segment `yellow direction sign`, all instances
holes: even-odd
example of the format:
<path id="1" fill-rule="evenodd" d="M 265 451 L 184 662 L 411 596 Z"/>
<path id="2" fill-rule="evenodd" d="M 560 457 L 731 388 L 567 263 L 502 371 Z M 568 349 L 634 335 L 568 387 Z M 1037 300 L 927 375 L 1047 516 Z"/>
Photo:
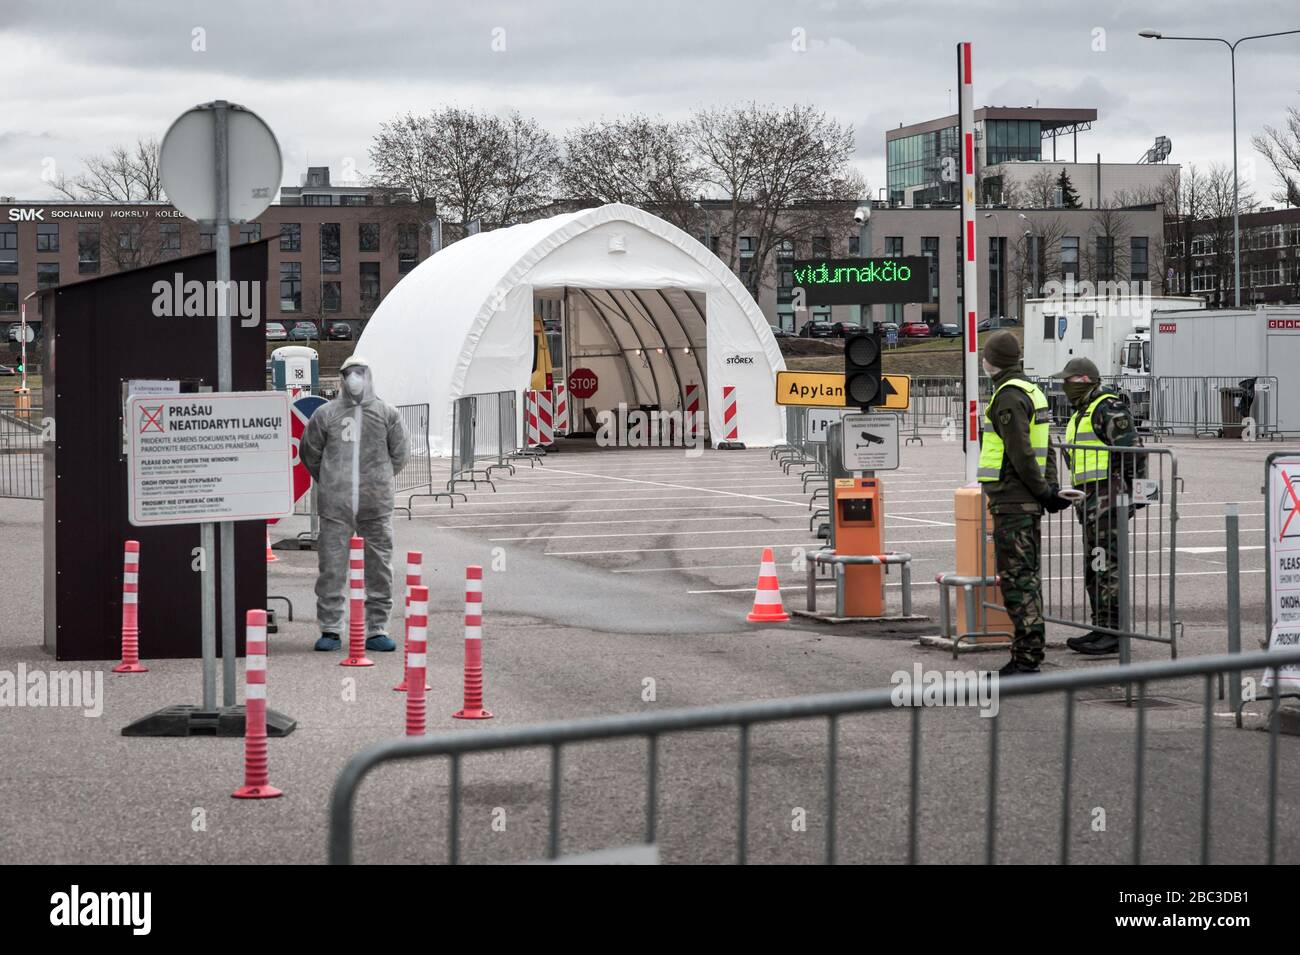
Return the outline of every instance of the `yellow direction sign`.
<path id="1" fill-rule="evenodd" d="M 848 407 L 845 400 L 845 376 L 840 373 L 781 371 L 777 373 L 776 404 L 781 405 L 840 408 Z M 886 397 L 884 403 L 874 406 L 883 410 L 904 410 L 909 406 L 910 390 L 910 377 L 905 375 L 882 375 L 882 387 Z"/>

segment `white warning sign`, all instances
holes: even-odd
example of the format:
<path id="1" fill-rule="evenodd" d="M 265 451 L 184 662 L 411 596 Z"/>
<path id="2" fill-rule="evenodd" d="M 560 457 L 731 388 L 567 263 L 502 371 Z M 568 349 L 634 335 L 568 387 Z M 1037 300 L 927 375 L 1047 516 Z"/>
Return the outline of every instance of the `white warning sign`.
<path id="1" fill-rule="evenodd" d="M 131 396 L 127 404 L 129 521 L 135 526 L 147 526 L 280 518 L 291 512 L 293 502 L 288 395 L 282 391 Z"/>
<path id="2" fill-rule="evenodd" d="M 1268 482 L 1269 532 L 1269 585 L 1271 601 L 1270 649 L 1300 647 L 1300 457 L 1277 457 L 1270 462 Z M 1300 689 L 1300 667 L 1284 667 L 1280 672 L 1280 680 L 1286 690 Z M 1266 689 L 1272 685 L 1272 671 L 1266 671 L 1260 684 Z"/>
<path id="3" fill-rule="evenodd" d="M 842 462 L 845 469 L 851 471 L 893 470 L 899 468 L 899 415 L 887 413 L 849 414 L 843 418 L 841 434 L 842 450 Z"/>

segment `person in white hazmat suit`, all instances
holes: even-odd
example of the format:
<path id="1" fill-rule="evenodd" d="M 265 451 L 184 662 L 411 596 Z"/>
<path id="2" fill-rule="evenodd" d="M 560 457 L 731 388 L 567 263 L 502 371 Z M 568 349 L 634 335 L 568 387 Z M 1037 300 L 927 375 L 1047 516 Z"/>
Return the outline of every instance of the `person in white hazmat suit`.
<path id="1" fill-rule="evenodd" d="M 317 616 L 321 634 L 314 648 L 319 651 L 339 650 L 345 625 L 346 592 L 348 585 L 350 538 L 355 533 L 364 539 L 366 649 L 391 652 L 397 646 L 387 633 L 392 604 L 392 521 L 394 476 L 408 460 L 408 438 L 397 410 L 375 395 L 369 362 L 355 354 L 341 365 L 342 388 L 338 397 L 324 404 L 311 416 L 300 443 L 299 456 L 317 486 L 319 516 L 317 600 Z"/>

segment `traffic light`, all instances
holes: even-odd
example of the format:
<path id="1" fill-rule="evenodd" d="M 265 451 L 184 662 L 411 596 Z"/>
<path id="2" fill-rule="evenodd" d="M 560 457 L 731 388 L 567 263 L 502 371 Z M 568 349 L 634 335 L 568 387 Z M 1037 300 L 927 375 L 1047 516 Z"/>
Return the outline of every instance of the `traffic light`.
<path id="1" fill-rule="evenodd" d="M 846 339 L 844 368 L 846 405 L 859 407 L 864 410 L 869 407 L 883 402 L 885 397 L 882 387 L 882 351 L 879 331 L 855 333 Z"/>

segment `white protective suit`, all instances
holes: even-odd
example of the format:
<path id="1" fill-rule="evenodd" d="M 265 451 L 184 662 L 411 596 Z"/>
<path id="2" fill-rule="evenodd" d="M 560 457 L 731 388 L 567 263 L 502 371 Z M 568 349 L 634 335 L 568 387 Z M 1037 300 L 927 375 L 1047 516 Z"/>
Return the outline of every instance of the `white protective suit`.
<path id="1" fill-rule="evenodd" d="M 365 377 L 361 394 L 355 397 L 343 386 L 338 397 L 321 406 L 311 417 L 300 442 L 299 457 L 317 484 L 320 525 L 318 543 L 317 616 L 321 633 L 344 634 L 350 538 L 354 532 L 365 540 L 366 637 L 387 633 L 392 604 L 392 513 L 394 501 L 394 476 L 408 460 L 408 439 L 397 409 L 375 396 L 368 363 L 354 355 L 344 363 L 343 370 L 358 366 Z"/>

